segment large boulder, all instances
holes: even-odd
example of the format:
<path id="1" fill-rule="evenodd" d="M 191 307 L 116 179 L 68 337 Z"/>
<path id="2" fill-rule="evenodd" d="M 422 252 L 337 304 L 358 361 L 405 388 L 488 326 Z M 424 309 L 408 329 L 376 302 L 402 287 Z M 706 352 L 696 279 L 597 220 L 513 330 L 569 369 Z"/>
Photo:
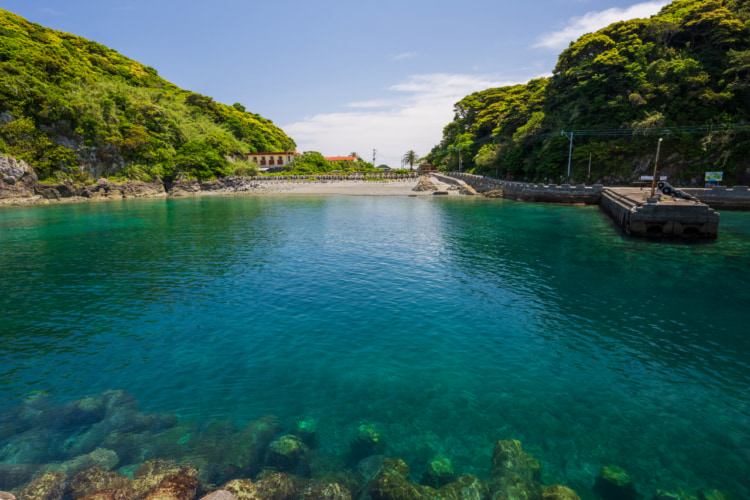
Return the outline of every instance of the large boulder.
<path id="1" fill-rule="evenodd" d="M 68 478 L 64 473 L 58 472 L 50 472 L 42 475 L 38 476 L 19 493 L 18 497 L 23 500 L 62 500 L 66 492 L 68 485 Z"/>
<path id="2" fill-rule="evenodd" d="M 437 191 L 437 187 L 429 177 L 422 177 L 417 184 L 412 190 L 417 192 L 428 191 Z"/>
<path id="3" fill-rule="evenodd" d="M 69 482 L 69 486 L 72 497 L 78 499 L 100 492 L 106 491 L 111 492 L 118 491 L 122 492 L 120 496 L 130 496 L 134 498 L 131 479 L 116 472 L 107 471 L 98 466 L 94 466 L 83 470 L 76 474 Z"/>
<path id="4" fill-rule="evenodd" d="M 182 472 L 175 475 L 170 475 L 164 478 L 155 489 L 146 496 L 144 500 L 192 500 L 196 495 L 199 483 L 198 478 L 186 472 Z"/>

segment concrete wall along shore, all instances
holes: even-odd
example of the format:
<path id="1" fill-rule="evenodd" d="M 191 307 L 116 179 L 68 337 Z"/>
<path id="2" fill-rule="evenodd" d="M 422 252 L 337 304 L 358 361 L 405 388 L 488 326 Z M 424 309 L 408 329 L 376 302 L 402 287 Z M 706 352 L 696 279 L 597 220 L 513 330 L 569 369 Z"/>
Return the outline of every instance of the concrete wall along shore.
<path id="1" fill-rule="evenodd" d="M 503 198 L 521 201 L 551 203 L 597 205 L 600 201 L 603 187 L 600 183 L 592 186 L 564 184 L 560 185 L 550 184 L 539 184 L 511 181 L 491 178 L 469 174 L 452 172 L 444 175 L 461 180 L 481 193 L 500 190 L 503 192 Z"/>

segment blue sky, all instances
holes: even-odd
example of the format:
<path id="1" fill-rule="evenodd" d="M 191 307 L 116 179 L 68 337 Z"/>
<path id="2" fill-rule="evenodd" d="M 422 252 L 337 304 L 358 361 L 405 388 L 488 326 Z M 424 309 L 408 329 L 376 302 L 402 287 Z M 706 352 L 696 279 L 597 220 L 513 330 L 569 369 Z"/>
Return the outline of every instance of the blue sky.
<path id="1" fill-rule="evenodd" d="M 327 156 L 342 155 L 355 151 L 370 161 L 377 148 L 377 162 L 399 167 L 401 157 L 409 148 L 424 156 L 441 139 L 442 129 L 453 117 L 452 105 L 467 94 L 495 86 L 522 83 L 551 72 L 562 49 L 583 33 L 594 31 L 615 21 L 652 16 L 668 1 L 587 0 L 509 1 L 464 0 L 460 2 L 412 0 L 345 1 L 333 0 L 291 0 L 286 2 L 222 0 L 201 3 L 169 0 L 4 0 L 0 7 L 42 25 L 94 40 L 156 69 L 162 77 L 183 88 L 202 93 L 228 105 L 237 102 L 273 121 L 297 142 L 299 151 L 316 150 Z"/>

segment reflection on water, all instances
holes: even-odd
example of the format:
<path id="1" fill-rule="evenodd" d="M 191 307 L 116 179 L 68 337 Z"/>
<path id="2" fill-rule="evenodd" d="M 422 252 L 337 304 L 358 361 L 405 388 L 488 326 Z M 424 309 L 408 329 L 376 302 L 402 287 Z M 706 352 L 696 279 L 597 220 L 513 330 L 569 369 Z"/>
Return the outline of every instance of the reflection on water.
<path id="1" fill-rule="evenodd" d="M 388 456 L 404 458 L 417 478 L 437 454 L 450 458 L 456 472 L 488 477 L 494 442 L 515 438 L 542 463 L 544 484 L 568 484 L 587 499 L 601 465 L 620 465 L 632 475 L 640 492 L 649 498 L 658 489 L 721 488 L 746 497 L 750 443 L 750 340 L 744 335 L 750 263 L 750 214 L 722 213 L 722 235 L 712 244 L 656 243 L 625 238 L 596 208 L 546 206 L 494 200 L 339 197 L 284 198 L 262 197 L 137 201 L 0 211 L 0 306 L 3 312 L 0 384 L 7 416 L 22 407 L 26 417 L 1 420 L 0 463 L 61 464 L 101 447 L 117 453 L 117 470 L 130 471 L 142 461 L 157 457 L 192 461 L 211 482 L 257 473 L 246 461 L 241 467 L 207 449 L 230 448 L 250 423 L 275 415 L 262 443 L 294 431 L 301 421 L 315 422 L 315 448 L 344 467 L 363 424 L 377 426 Z M 95 396 L 91 411 L 78 408 L 85 396 Z M 59 413 L 75 413 L 74 423 L 60 423 Z"/>

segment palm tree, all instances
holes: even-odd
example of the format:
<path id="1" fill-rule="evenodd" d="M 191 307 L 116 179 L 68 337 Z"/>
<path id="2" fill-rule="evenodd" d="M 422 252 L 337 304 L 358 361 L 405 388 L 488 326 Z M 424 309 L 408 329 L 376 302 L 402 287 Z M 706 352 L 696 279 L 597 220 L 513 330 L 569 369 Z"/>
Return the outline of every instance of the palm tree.
<path id="1" fill-rule="evenodd" d="M 402 160 L 402 165 L 404 165 L 408 163 L 410 166 L 410 171 L 413 171 L 413 167 L 414 163 L 418 162 L 420 158 L 419 157 L 413 150 L 409 150 L 406 154 L 403 155 Z"/>

